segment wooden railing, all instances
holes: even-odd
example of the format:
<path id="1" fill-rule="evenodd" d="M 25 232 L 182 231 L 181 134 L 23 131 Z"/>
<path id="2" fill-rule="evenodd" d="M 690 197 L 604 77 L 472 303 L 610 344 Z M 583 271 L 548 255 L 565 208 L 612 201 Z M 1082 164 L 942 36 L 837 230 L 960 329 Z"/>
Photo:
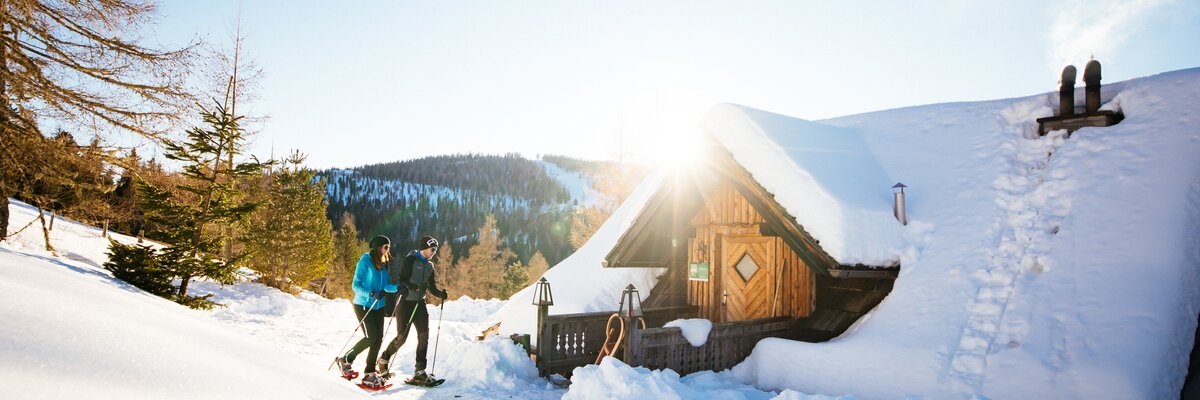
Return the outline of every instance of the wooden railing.
<path id="1" fill-rule="evenodd" d="M 542 377 L 557 373 L 568 377 L 574 368 L 590 364 L 594 362 L 605 339 L 605 329 L 608 319 L 614 312 L 603 312 L 551 315 L 546 316 L 539 331 L 536 349 L 538 367 Z M 696 316 L 696 308 L 691 306 L 644 309 L 647 326 L 659 326 L 675 319 L 690 318 Z"/>
<path id="2" fill-rule="evenodd" d="M 694 347 L 686 340 L 678 327 L 636 330 L 630 335 L 629 350 L 626 363 L 653 369 L 669 368 L 682 375 L 705 370 L 719 371 L 730 368 L 747 358 L 759 340 L 769 337 L 783 337 L 791 326 L 791 319 L 784 317 L 718 323 L 714 325 L 705 344 L 699 347 Z"/>

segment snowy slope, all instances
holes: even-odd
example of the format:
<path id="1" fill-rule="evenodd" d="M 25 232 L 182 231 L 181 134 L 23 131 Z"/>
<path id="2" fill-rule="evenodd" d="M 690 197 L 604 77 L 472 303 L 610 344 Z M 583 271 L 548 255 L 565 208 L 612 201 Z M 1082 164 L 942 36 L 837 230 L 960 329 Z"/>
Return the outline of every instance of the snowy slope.
<path id="1" fill-rule="evenodd" d="M 41 233 L 35 225 L 11 242 L 0 246 L 0 328 L 0 396 L 7 399 L 38 398 L 140 399 L 187 398 L 203 399 L 226 398 L 286 399 L 303 398 L 363 398 L 362 390 L 316 368 L 311 368 L 296 355 L 268 346 L 216 323 L 200 312 L 192 311 L 116 280 L 89 257 L 97 253 L 98 231 L 62 219 L 55 224 L 55 244 L 67 258 L 58 258 L 40 251 L 26 249 L 23 243 L 41 243 Z M 36 216 L 36 210 L 16 202 L 10 208 L 14 227 L 19 228 Z M 134 242 L 130 237 L 117 236 L 122 242 Z"/>
<path id="2" fill-rule="evenodd" d="M 1061 131 L 1037 139 L 1035 118 L 1051 115 L 1056 108 L 1056 93 L 987 102 L 930 105 L 839 118 L 820 122 L 857 131 L 891 177 L 908 185 L 909 224 L 904 230 L 914 248 L 902 256 L 902 270 L 893 292 L 852 331 L 831 342 L 817 344 L 767 339 L 734 372 L 747 382 L 765 388 L 832 394 L 850 393 L 865 398 L 892 398 L 917 395 L 939 398 L 981 396 L 991 398 L 1177 398 L 1186 372 L 1200 300 L 1200 152 L 1200 69 L 1190 69 L 1104 86 L 1105 108 L 1121 110 L 1127 118 L 1115 127 L 1082 129 L 1066 139 Z"/>
<path id="3" fill-rule="evenodd" d="M 566 189 L 570 195 L 573 201 L 577 201 L 579 207 L 591 207 L 603 201 L 607 201 L 606 196 L 602 193 L 593 188 L 593 183 L 591 179 L 584 176 L 580 173 L 566 170 L 553 163 L 542 160 L 534 161 L 543 167 L 548 175 L 562 184 Z"/>

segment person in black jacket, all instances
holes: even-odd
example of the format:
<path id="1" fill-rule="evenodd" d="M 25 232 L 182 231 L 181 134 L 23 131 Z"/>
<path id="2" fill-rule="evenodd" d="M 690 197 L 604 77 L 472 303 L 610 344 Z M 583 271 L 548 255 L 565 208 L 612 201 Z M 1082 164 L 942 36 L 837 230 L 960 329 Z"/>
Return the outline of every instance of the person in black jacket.
<path id="1" fill-rule="evenodd" d="M 426 301 L 426 292 L 443 300 L 447 299 L 448 293 L 437 286 L 432 259 L 437 252 L 439 244 L 437 240 L 430 236 L 425 236 L 420 239 L 418 250 L 410 251 L 392 271 L 392 280 L 398 287 L 399 300 L 393 315 L 398 325 L 397 336 L 387 347 L 378 360 L 376 370 L 388 377 L 388 362 L 407 338 L 410 328 L 415 326 L 418 342 L 413 379 L 415 381 L 425 381 L 428 377 L 424 370 L 427 362 L 428 338 L 428 315 Z"/>

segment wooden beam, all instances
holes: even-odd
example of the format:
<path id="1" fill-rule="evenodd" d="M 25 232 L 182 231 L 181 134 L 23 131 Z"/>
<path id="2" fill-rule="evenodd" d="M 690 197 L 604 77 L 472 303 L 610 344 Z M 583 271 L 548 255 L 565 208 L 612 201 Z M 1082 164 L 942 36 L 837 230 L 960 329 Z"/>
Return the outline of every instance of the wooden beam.
<path id="1" fill-rule="evenodd" d="M 854 270 L 832 269 L 828 271 L 832 277 L 841 279 L 844 278 L 872 278 L 876 279 L 887 278 L 898 278 L 899 270 Z"/>

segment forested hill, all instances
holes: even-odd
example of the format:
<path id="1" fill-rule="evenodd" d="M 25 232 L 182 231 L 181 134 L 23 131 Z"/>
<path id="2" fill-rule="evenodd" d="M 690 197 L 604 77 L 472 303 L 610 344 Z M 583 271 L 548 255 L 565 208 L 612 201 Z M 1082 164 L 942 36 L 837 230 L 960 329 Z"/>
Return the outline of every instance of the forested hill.
<path id="1" fill-rule="evenodd" d="M 516 154 L 488 155 L 466 154 L 428 157 L 419 159 L 324 171 L 319 174 L 327 180 L 328 216 L 337 224 L 345 211 L 354 216 L 358 228 L 364 238 L 382 234 L 397 242 L 396 249 L 401 251 L 413 246 L 419 237 L 428 234 L 443 240 L 449 238 L 457 256 L 477 242 L 476 234 L 488 214 L 493 214 L 505 246 L 515 251 L 523 264 L 537 251 L 541 251 L 551 266 L 571 253 L 570 228 L 575 206 L 580 203 L 559 180 L 549 174 L 544 161 L 529 160 Z M 570 170 L 595 162 L 553 156 L 555 161 L 572 163 Z"/>

